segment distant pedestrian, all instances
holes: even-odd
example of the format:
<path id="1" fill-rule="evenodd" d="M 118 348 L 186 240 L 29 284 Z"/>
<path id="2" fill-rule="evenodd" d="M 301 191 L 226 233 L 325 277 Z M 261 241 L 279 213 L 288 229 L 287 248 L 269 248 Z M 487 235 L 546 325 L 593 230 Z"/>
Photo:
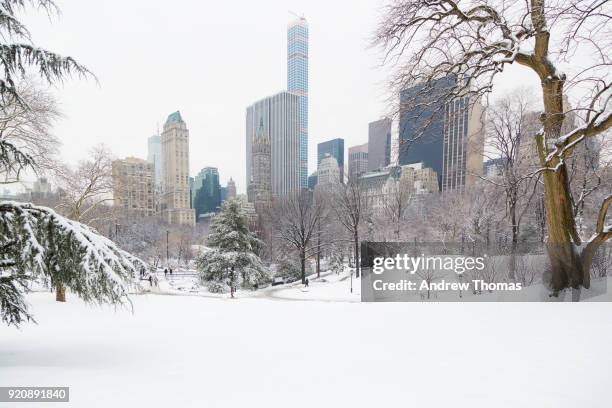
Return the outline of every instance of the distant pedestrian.
<path id="1" fill-rule="evenodd" d="M 167 277 L 168 271 L 168 270 L 166 267 L 164 270 L 164 276 Z"/>
<path id="2" fill-rule="evenodd" d="M 309 280 L 307 277 L 305 280 L 305 287 L 309 287 Z"/>
<path id="3" fill-rule="evenodd" d="M 173 271 L 171 267 L 169 270 L 170 275 L 174 274 L 173 273 Z"/>
<path id="4" fill-rule="evenodd" d="M 151 288 L 153 286 L 153 282 L 152 275 L 149 275 L 148 279 L 150 283 Z"/>

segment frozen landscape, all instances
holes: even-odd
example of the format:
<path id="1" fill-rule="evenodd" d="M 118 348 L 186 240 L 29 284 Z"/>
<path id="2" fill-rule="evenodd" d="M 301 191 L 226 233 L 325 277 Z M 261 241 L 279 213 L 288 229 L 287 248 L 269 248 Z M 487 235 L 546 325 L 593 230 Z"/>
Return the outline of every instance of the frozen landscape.
<path id="1" fill-rule="evenodd" d="M 20 329 L 0 327 L 0 383 L 6 386 L 70 386 L 70 407 L 215 407 L 220 406 L 319 407 L 343 406 L 350 407 L 397 405 L 399 401 L 411 406 L 464 407 L 605 407 L 612 403 L 609 390 L 612 332 L 610 303 L 559 304 L 535 303 L 356 303 L 359 294 L 347 295 L 348 281 L 329 277 L 329 282 L 312 282 L 308 291 L 298 285 L 276 287 L 249 294 L 240 292 L 238 300 L 193 294 L 173 295 L 132 295 L 133 310 L 89 306 L 70 294 L 67 303 L 56 302 L 52 293 L 38 292 L 26 297 L 39 324 L 26 324 Z M 19 407 L 40 406 L 23 402 Z"/>

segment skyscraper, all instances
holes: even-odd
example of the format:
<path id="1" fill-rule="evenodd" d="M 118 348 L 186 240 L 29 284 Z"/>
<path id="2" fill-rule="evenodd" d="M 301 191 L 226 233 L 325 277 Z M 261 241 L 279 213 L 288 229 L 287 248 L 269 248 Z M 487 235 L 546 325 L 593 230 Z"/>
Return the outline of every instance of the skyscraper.
<path id="1" fill-rule="evenodd" d="M 260 131 L 270 140 L 271 172 L 271 190 L 273 195 L 282 196 L 300 189 L 300 138 L 298 118 L 299 97 L 291 93 L 283 92 L 263 99 L 248 107 L 246 113 L 246 178 L 247 186 L 253 179 L 253 169 L 255 165 L 253 158 L 253 141 Z"/>
<path id="2" fill-rule="evenodd" d="M 484 142 L 482 124 L 482 108 L 479 102 L 470 100 L 469 97 L 460 97 L 450 98 L 450 91 L 458 81 L 454 76 L 447 76 L 427 85 L 421 84 L 400 92 L 400 135 L 399 165 L 422 163 L 423 167 L 432 169 L 436 172 L 440 191 L 461 189 L 473 185 L 478 174 L 482 174 Z"/>
<path id="3" fill-rule="evenodd" d="M 426 90 L 425 85 L 420 84 L 408 89 L 403 90 L 400 94 L 399 165 L 423 163 L 423 167 L 430 167 L 438 174 L 438 183 L 440 190 L 442 186 L 444 115 L 445 96 L 456 82 L 454 77 L 447 77 L 431 83 Z"/>
<path id="4" fill-rule="evenodd" d="M 181 116 L 179 110 L 169 115 L 165 123 L 161 137 L 162 157 L 162 190 L 161 209 L 162 215 L 168 223 L 174 224 L 195 225 L 195 212 L 190 207 L 189 166 L 189 132 L 184 121 Z"/>
<path id="5" fill-rule="evenodd" d="M 308 23 L 304 17 L 300 17 L 288 25 L 287 36 L 287 90 L 299 97 L 299 106 L 300 158 L 300 165 L 299 184 L 300 188 L 307 188 L 308 166 L 308 50 L 309 36 Z"/>
<path id="6" fill-rule="evenodd" d="M 193 208 L 195 212 L 196 221 L 199 221 L 201 215 L 206 214 L 214 213 L 219 211 L 221 204 L 221 188 L 219 182 L 219 176 L 218 169 L 214 167 L 204 167 L 194 179 L 192 190 L 193 204 Z"/>
<path id="7" fill-rule="evenodd" d="M 162 157 L 161 152 L 161 139 L 160 135 L 154 135 L 148 138 L 148 147 L 147 160 L 153 164 L 154 170 L 154 182 L 157 187 L 161 184 L 162 165 L 161 160 Z"/>
<path id="8" fill-rule="evenodd" d="M 248 201 L 254 204 L 257 213 L 262 214 L 268 209 L 272 199 L 272 190 L 271 183 L 272 179 L 271 172 L 271 143 L 268 131 L 265 127 L 263 117 L 260 117 L 256 132 L 252 139 L 251 150 L 252 165 L 251 166 L 251 178 L 247 188 Z"/>
<path id="9" fill-rule="evenodd" d="M 340 182 L 343 182 L 344 178 L 344 139 L 339 138 L 327 141 L 317 144 L 317 169 L 321 165 L 321 161 L 328 155 L 329 155 L 336 159 L 339 171 L 340 176 Z"/>
<path id="10" fill-rule="evenodd" d="M 363 173 L 367 171 L 368 161 L 368 143 L 365 144 L 349 147 L 348 152 L 349 162 L 348 169 L 350 178 L 358 176 Z"/>
<path id="11" fill-rule="evenodd" d="M 386 167 L 390 164 L 391 156 L 391 132 L 392 120 L 389 118 L 383 118 L 383 119 L 369 123 L 368 132 L 368 171 L 372 171 Z"/>
<path id="12" fill-rule="evenodd" d="M 470 97 L 458 97 L 446 104 L 445 111 L 443 149 L 443 162 L 442 191 L 470 188 L 476 183 L 478 176 L 483 174 L 483 165 L 484 136 L 483 125 L 483 107 L 478 101 L 472 101 Z"/>
<path id="13" fill-rule="evenodd" d="M 227 182 L 226 191 L 226 200 L 230 200 L 236 198 L 237 194 L 236 187 L 234 180 L 230 177 L 229 181 Z"/>

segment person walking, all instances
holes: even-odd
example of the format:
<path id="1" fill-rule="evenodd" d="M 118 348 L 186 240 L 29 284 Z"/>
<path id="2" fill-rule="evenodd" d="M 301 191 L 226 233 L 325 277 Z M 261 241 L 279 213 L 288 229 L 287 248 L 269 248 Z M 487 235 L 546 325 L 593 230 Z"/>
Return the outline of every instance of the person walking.
<path id="1" fill-rule="evenodd" d="M 164 270 L 164 276 L 167 277 L 168 271 L 168 270 L 166 267 Z"/>

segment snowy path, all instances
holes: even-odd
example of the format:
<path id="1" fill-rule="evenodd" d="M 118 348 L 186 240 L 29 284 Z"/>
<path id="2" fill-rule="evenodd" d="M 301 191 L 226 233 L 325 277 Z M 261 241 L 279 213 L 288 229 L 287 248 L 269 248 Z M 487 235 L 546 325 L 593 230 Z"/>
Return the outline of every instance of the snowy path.
<path id="1" fill-rule="evenodd" d="M 0 326 L 0 385 L 69 385 L 72 402 L 65 407 L 285 407 L 370 407 L 374 406 L 481 407 L 611 407 L 609 368 L 612 364 L 610 345 L 612 341 L 611 304 L 550 304 L 518 303 L 460 304 L 426 303 L 368 304 L 344 302 L 279 302 L 263 299 L 214 299 L 191 296 L 134 296 L 134 312 L 86 306 L 72 296 L 65 305 L 54 301 L 50 293 L 38 293 L 28 296 L 40 325 L 28 324 L 21 330 Z M 23 403 L 19 407 L 40 406 Z"/>

